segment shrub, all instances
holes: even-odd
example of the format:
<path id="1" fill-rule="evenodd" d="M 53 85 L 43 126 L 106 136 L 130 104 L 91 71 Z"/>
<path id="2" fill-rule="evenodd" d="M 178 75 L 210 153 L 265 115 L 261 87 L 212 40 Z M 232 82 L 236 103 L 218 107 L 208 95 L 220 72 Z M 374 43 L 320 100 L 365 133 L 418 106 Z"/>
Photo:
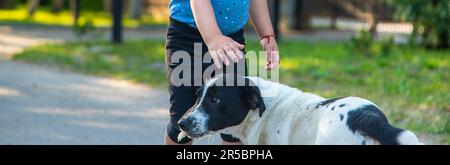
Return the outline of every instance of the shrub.
<path id="1" fill-rule="evenodd" d="M 392 37 L 388 37 L 380 39 L 377 43 L 375 40 L 375 38 L 373 34 L 367 31 L 363 30 L 358 33 L 358 34 L 351 37 L 349 45 L 349 51 L 354 54 L 357 54 L 362 55 L 366 57 L 383 56 L 389 56 L 393 50 L 394 40 Z"/>
<path id="2" fill-rule="evenodd" d="M 397 13 L 397 17 L 403 21 L 408 21 L 412 23 L 414 27 L 414 30 L 412 35 L 413 39 L 409 41 L 415 41 L 415 36 L 421 36 L 420 43 L 428 48 L 449 48 L 450 30 L 450 0 L 386 0 L 386 2 L 396 8 Z"/>

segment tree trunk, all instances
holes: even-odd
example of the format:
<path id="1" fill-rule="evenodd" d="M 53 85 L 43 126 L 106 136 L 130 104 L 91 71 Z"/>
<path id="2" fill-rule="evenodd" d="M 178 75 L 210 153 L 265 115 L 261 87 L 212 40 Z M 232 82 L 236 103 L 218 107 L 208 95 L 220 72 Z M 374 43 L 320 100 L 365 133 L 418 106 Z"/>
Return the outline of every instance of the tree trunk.
<path id="1" fill-rule="evenodd" d="M 376 2 L 373 0 L 368 0 L 367 4 L 366 2 L 367 8 L 367 13 L 368 17 L 367 19 L 369 26 L 369 32 L 373 34 L 371 35 L 375 35 L 377 31 L 376 30 L 378 29 L 376 29 L 378 22 L 377 16 L 374 9 L 375 5 Z"/>
<path id="2" fill-rule="evenodd" d="M 336 30 L 337 28 L 337 19 L 339 10 L 339 6 L 338 6 L 336 1 L 338 0 L 333 0 L 335 1 L 329 1 L 329 4 L 333 7 L 331 7 L 332 9 L 330 21 L 330 27 L 332 30 Z"/>
<path id="3" fill-rule="evenodd" d="M 369 25 L 369 30 L 372 34 L 376 32 L 377 20 L 376 15 L 372 12 L 372 8 L 375 1 L 374 0 L 370 0 L 366 2 L 368 12 L 367 12 L 360 8 L 356 5 L 351 2 L 352 1 L 346 0 L 338 0 L 336 4 L 340 7 L 346 11 L 350 14 L 359 19 L 365 20 Z M 334 0 L 327 0 L 332 2 Z"/>
<path id="4" fill-rule="evenodd" d="M 299 30 L 306 30 L 310 29 L 310 16 L 305 10 L 305 0 L 296 0 L 296 10 L 295 14 L 298 19 L 296 21 L 296 29 Z"/>
<path id="5" fill-rule="evenodd" d="M 296 27 L 296 23 L 297 15 L 296 17 L 295 12 L 296 6 L 295 8 L 296 2 L 296 0 L 285 0 L 281 7 L 281 14 L 283 17 L 283 24 L 284 22 L 285 26 L 281 26 L 288 29 L 295 29 Z"/>
<path id="6" fill-rule="evenodd" d="M 80 0 L 71 0 L 70 3 L 72 4 L 70 4 L 72 12 L 73 20 L 74 24 L 77 25 L 78 25 L 78 20 L 80 13 Z"/>
<path id="7" fill-rule="evenodd" d="M 40 0 L 28 0 L 28 14 L 27 12 L 28 16 L 28 17 L 32 17 L 37 7 L 39 6 Z"/>
<path id="8" fill-rule="evenodd" d="M 112 10 L 112 0 L 102 0 L 103 4 L 103 10 L 106 12 L 111 12 Z"/>
<path id="9" fill-rule="evenodd" d="M 280 32 L 279 28 L 280 16 L 280 10 L 281 4 L 280 6 L 281 1 L 277 0 L 271 0 L 273 1 L 269 1 L 270 7 L 271 12 L 270 10 L 271 19 L 273 26 L 274 33 L 276 40 L 279 40 L 280 36 L 279 37 Z"/>
<path id="10" fill-rule="evenodd" d="M 443 30 L 445 31 L 441 31 L 438 35 L 439 35 L 438 38 L 438 49 L 448 49 L 450 45 L 449 46 L 449 41 L 450 37 L 449 30 Z"/>
<path id="11" fill-rule="evenodd" d="M 112 43 L 116 44 L 120 44 L 122 41 L 122 1 L 120 0 L 113 0 L 113 8 L 112 12 L 113 18 L 112 37 Z"/>
<path id="12" fill-rule="evenodd" d="M 53 0 L 52 9 L 53 12 L 59 12 L 64 8 L 64 4 L 65 4 L 64 0 Z"/>
<path id="13" fill-rule="evenodd" d="M 130 0 L 130 2 L 128 2 L 128 13 L 131 18 L 135 19 L 139 19 L 141 15 L 142 8 L 143 2 L 142 4 L 142 0 Z"/>

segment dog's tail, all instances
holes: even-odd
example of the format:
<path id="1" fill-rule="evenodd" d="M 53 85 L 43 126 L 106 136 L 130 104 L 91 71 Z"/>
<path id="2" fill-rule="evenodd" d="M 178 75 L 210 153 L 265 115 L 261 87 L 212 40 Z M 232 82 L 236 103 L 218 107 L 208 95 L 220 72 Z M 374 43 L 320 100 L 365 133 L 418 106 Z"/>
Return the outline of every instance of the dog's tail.
<path id="1" fill-rule="evenodd" d="M 397 142 L 401 145 L 422 145 L 424 144 L 420 142 L 418 138 L 415 134 L 408 130 L 403 130 L 397 137 Z"/>
<path id="2" fill-rule="evenodd" d="M 363 131 L 366 132 L 372 137 L 377 140 L 383 145 L 423 145 L 415 134 L 408 130 L 400 129 L 388 124 L 384 124 L 384 125 L 379 128 L 381 129 L 375 130 L 367 130 Z"/>
<path id="3" fill-rule="evenodd" d="M 352 131 L 358 131 L 366 134 L 372 138 L 377 140 L 383 145 L 422 145 L 419 140 L 415 134 L 407 130 L 400 129 L 390 125 L 387 119 L 383 113 L 374 105 L 365 105 L 356 110 L 351 111 L 348 113 L 349 117 L 347 121 L 347 124 Z"/>

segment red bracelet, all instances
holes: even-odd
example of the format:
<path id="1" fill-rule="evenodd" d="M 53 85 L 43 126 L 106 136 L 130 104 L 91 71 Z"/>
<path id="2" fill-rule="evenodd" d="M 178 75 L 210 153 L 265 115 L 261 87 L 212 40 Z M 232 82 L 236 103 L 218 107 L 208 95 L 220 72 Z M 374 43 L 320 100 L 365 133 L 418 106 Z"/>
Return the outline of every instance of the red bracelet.
<path id="1" fill-rule="evenodd" d="M 265 38 L 269 39 L 268 40 L 268 45 L 270 42 L 270 37 L 274 37 L 274 35 L 264 35 L 266 36 L 262 36 L 261 39 L 262 40 Z"/>

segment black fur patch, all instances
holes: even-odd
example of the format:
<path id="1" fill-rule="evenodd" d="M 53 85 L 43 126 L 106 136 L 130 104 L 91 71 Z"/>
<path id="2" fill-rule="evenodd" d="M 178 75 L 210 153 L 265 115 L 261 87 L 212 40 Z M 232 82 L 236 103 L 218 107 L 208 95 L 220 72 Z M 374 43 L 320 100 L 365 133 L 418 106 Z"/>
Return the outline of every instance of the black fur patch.
<path id="1" fill-rule="evenodd" d="M 343 107 L 347 105 L 348 104 L 340 104 L 339 107 Z"/>
<path id="2" fill-rule="evenodd" d="M 333 111 L 335 108 L 335 106 L 333 106 L 331 110 Z"/>
<path id="3" fill-rule="evenodd" d="M 340 99 L 344 98 L 346 97 L 337 97 L 339 98 L 334 98 L 326 100 L 320 103 L 319 105 L 322 106 L 330 104 Z"/>
<path id="4" fill-rule="evenodd" d="M 398 145 L 397 138 L 399 134 L 404 131 L 402 129 L 396 128 L 390 125 L 386 117 L 376 106 L 372 105 L 365 105 L 357 109 L 348 112 L 348 118 L 346 123 L 349 128 L 355 133 L 358 131 L 362 132 L 373 138 L 378 140 L 382 145 Z"/>
<path id="5" fill-rule="evenodd" d="M 344 116 L 345 115 L 341 114 L 338 116 L 340 117 L 340 121 L 342 121 L 344 117 Z"/>

